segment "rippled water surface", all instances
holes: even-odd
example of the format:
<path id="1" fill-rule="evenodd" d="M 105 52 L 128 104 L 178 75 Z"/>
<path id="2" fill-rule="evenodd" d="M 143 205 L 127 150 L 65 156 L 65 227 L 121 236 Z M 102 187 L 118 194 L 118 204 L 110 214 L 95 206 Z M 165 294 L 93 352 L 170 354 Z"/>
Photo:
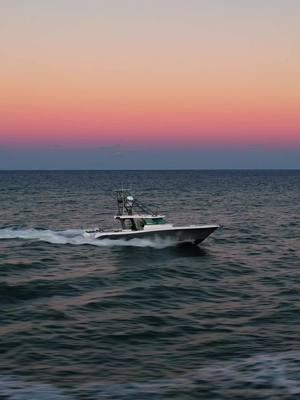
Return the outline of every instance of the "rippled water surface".
<path id="1" fill-rule="evenodd" d="M 193 171 L 153 172 L 0 172 L 0 400 L 156 399 L 296 399 L 300 398 L 300 171 Z M 198 247 L 177 247 L 164 243 L 136 240 L 132 243 L 88 240 L 83 237 L 83 228 L 96 226 L 115 227 L 112 217 L 116 209 L 111 190 L 126 185 L 143 201 L 153 203 L 175 223 L 218 223 L 224 226 Z"/>

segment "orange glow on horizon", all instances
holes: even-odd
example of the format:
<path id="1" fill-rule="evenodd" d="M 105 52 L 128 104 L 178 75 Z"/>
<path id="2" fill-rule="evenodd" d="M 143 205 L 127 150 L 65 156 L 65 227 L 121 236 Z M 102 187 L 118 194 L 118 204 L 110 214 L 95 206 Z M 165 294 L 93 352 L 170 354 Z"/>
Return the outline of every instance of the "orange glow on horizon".
<path id="1" fill-rule="evenodd" d="M 0 94 L 0 147 L 31 147 L 64 146 L 71 148 L 101 146 L 116 144 L 131 146 L 183 147 L 206 146 L 243 146 L 260 145 L 272 148 L 300 147 L 300 61 L 298 11 L 284 8 L 280 11 L 267 5 L 261 6 L 258 14 L 267 18 L 259 18 L 256 9 L 249 5 L 247 10 L 231 2 L 225 10 L 218 2 L 206 4 L 182 2 L 180 7 L 150 5 L 145 5 L 129 0 L 130 7 L 117 8 L 92 2 L 91 9 L 76 3 L 69 14 L 70 0 L 62 0 L 59 5 L 44 4 L 38 6 L 29 0 L 28 5 L 13 4 L 6 6 L 0 20 L 3 32 L 0 38 L 1 57 Z"/>

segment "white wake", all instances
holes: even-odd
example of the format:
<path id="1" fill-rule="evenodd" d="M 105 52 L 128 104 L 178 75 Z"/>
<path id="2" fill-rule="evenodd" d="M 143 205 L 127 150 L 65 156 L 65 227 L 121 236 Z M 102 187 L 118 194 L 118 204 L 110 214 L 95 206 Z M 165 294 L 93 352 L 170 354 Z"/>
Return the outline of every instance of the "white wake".
<path id="1" fill-rule="evenodd" d="M 38 241 L 42 241 L 53 244 L 57 244 L 86 245 L 90 245 L 102 247 L 123 246 L 148 247 L 159 248 L 169 247 L 175 245 L 176 243 L 170 240 L 141 239 L 121 240 L 123 239 L 116 240 L 104 239 L 100 240 L 84 237 L 84 230 L 78 229 L 71 229 L 62 231 L 58 231 L 29 228 L 27 229 L 4 228 L 0 230 L 0 240 L 11 239 L 18 239 Z"/>

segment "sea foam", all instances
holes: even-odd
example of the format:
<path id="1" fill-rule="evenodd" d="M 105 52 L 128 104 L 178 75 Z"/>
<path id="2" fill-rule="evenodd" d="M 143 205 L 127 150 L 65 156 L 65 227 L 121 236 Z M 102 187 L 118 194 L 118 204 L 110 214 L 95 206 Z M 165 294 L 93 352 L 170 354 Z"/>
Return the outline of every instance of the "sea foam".
<path id="1" fill-rule="evenodd" d="M 125 240 L 121 239 L 117 240 L 104 239 L 100 240 L 89 238 L 84 236 L 84 230 L 76 229 L 72 229 L 61 231 L 55 231 L 48 229 L 38 229 L 30 228 L 24 229 L 4 228 L 0 230 L 0 240 L 7 239 L 18 239 L 38 241 L 42 241 L 53 244 L 58 244 L 65 245 L 63 244 L 78 245 L 89 245 L 102 247 L 123 246 L 145 247 L 162 248 L 173 246 L 177 243 L 171 240 L 142 239 L 136 238 L 129 240 Z"/>

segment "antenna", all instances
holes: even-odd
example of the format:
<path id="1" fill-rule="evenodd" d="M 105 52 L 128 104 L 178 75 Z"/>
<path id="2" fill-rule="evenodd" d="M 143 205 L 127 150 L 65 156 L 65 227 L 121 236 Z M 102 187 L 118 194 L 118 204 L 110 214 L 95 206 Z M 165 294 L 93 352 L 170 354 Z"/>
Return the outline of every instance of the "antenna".
<path id="1" fill-rule="evenodd" d="M 157 211 L 155 211 L 142 203 L 134 197 L 132 195 L 129 189 L 124 189 L 122 186 L 122 189 L 115 190 L 116 196 L 117 194 L 118 215 L 124 215 L 126 212 L 129 216 L 130 215 L 132 214 L 133 208 L 136 208 L 144 213 L 151 215 L 158 215 Z"/>

